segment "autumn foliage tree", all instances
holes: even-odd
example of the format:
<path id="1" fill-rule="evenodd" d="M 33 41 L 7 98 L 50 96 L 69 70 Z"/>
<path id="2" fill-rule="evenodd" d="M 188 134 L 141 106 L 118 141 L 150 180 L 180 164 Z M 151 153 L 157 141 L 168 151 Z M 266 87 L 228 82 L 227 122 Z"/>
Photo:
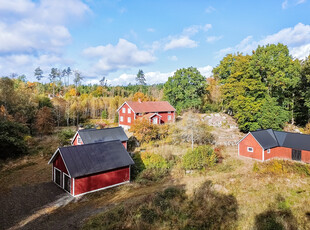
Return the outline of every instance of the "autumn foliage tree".
<path id="1" fill-rule="evenodd" d="M 54 125 L 54 120 L 53 118 L 51 109 L 48 107 L 43 107 L 37 112 L 36 117 L 36 119 L 35 126 L 39 134 L 40 132 L 41 136 L 43 134 L 45 135 L 51 133 L 53 129 Z"/>
<path id="2" fill-rule="evenodd" d="M 135 120 L 129 131 L 132 132 L 133 132 L 133 134 L 137 139 L 140 143 L 147 142 L 157 139 L 159 134 L 159 129 L 158 125 L 151 124 L 148 119 L 138 119 L 136 120 Z"/>

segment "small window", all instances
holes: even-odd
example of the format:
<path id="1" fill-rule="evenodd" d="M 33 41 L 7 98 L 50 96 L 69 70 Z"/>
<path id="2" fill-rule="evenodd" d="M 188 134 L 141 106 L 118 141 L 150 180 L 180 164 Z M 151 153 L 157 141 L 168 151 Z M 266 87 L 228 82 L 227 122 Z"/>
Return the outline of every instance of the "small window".
<path id="1" fill-rule="evenodd" d="M 253 147 L 247 147 L 247 151 L 249 152 L 253 152 L 254 151 Z"/>
<path id="2" fill-rule="evenodd" d="M 123 122 L 123 116 L 120 116 L 120 121 Z"/>
<path id="3" fill-rule="evenodd" d="M 131 117 L 128 117 L 128 123 L 131 123 Z"/>
<path id="4" fill-rule="evenodd" d="M 128 114 L 132 113 L 131 112 L 131 109 L 129 107 L 128 109 Z"/>
<path id="5" fill-rule="evenodd" d="M 153 119 L 153 124 L 158 124 L 158 118 L 156 117 L 154 118 Z"/>
<path id="6" fill-rule="evenodd" d="M 168 114 L 171 114 L 171 111 L 168 111 Z"/>
<path id="7" fill-rule="evenodd" d="M 171 115 L 168 115 L 168 121 L 172 120 L 171 119 Z"/>
<path id="8" fill-rule="evenodd" d="M 126 113 L 126 108 L 122 108 L 122 113 Z"/>
<path id="9" fill-rule="evenodd" d="M 77 139 L 77 143 L 79 146 L 82 142 L 80 137 L 78 135 Z"/>
<path id="10" fill-rule="evenodd" d="M 270 153 L 270 149 L 267 149 L 267 153 Z"/>

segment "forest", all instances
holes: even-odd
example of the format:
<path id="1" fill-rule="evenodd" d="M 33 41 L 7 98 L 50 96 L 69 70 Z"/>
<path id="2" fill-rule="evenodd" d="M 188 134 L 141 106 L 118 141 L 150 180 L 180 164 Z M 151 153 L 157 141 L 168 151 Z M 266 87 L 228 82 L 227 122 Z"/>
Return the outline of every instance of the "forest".
<path id="1" fill-rule="evenodd" d="M 83 84 L 83 77 L 79 71 L 71 71 L 70 67 L 63 70 L 52 67 L 47 77 L 39 67 L 33 71 L 37 81 L 33 82 L 27 81 L 26 76 L 14 74 L 0 77 L 0 145 L 1 159 L 12 157 L 27 153 L 27 137 L 47 135 L 52 132 L 54 127 L 65 126 L 103 127 L 116 125 L 118 121 L 116 109 L 126 100 L 167 100 L 176 108 L 179 115 L 189 110 L 203 113 L 214 112 L 225 112 L 234 117 L 242 132 L 246 132 L 261 129 L 272 128 L 276 130 L 282 130 L 285 124 L 289 123 L 304 127 L 305 133 L 310 128 L 307 124 L 309 119 L 310 101 L 310 56 L 304 60 L 293 59 L 286 45 L 280 44 L 273 44 L 259 47 L 249 56 L 241 53 L 227 54 L 213 70 L 213 75 L 207 79 L 194 67 L 183 68 L 176 71 L 165 84 L 148 85 L 142 70 L 138 72 L 136 81 L 126 86 L 109 86 L 104 76 L 100 81 L 100 84 L 88 85 Z M 48 79 L 49 83 L 42 83 L 44 78 Z"/>

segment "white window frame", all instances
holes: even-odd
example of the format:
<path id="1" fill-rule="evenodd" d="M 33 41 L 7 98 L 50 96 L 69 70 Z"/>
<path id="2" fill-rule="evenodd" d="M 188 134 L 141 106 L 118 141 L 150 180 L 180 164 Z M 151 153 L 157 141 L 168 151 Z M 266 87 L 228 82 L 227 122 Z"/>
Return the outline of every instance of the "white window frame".
<path id="1" fill-rule="evenodd" d="M 247 147 L 247 152 L 254 152 L 254 148 L 252 147 Z"/>
<path id="2" fill-rule="evenodd" d="M 83 144 L 82 143 L 80 136 L 78 136 L 77 139 L 77 144 L 79 145 Z"/>
<path id="3" fill-rule="evenodd" d="M 62 187 L 67 193 L 71 194 L 71 185 L 72 187 L 71 182 L 71 177 L 67 174 L 63 172 L 62 185 Z M 64 181 L 65 175 L 70 179 L 70 191 L 69 192 L 66 190 L 65 189 L 65 179 Z"/>
<path id="4" fill-rule="evenodd" d="M 153 120 L 152 124 L 153 123 L 154 124 L 158 124 L 158 117 L 154 117 Z M 156 121 L 156 122 L 155 123 L 155 121 Z"/>
<path id="5" fill-rule="evenodd" d="M 127 111 L 128 111 L 128 115 L 129 114 L 131 113 L 131 109 L 129 107 Z"/>
<path id="6" fill-rule="evenodd" d="M 168 111 L 168 114 L 171 114 L 171 111 Z"/>
<path id="7" fill-rule="evenodd" d="M 170 115 L 168 115 L 168 121 L 171 121 L 172 120 L 172 116 Z"/>
<path id="8" fill-rule="evenodd" d="M 270 153 L 272 151 L 269 149 L 267 149 L 267 153 Z"/>
<path id="9" fill-rule="evenodd" d="M 131 123 L 131 117 L 128 117 L 127 120 L 128 123 Z"/>
<path id="10" fill-rule="evenodd" d="M 120 116 L 120 122 L 123 122 L 123 116 Z"/>
<path id="11" fill-rule="evenodd" d="M 57 184 L 56 179 L 56 171 L 57 169 L 60 173 L 60 179 L 62 178 L 61 177 L 62 171 L 59 169 L 55 167 L 54 168 L 54 183 L 59 186 L 60 187 L 61 187 L 61 180 L 60 182 L 60 184 Z"/>
<path id="12" fill-rule="evenodd" d="M 122 113 L 126 114 L 124 113 L 126 113 L 126 108 L 122 108 Z"/>

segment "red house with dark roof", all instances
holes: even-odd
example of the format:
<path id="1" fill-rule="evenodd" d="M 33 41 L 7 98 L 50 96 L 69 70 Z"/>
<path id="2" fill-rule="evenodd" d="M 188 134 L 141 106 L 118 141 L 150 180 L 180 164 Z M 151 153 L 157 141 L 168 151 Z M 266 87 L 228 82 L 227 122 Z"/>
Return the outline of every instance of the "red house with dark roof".
<path id="1" fill-rule="evenodd" d="M 77 131 L 72 140 L 71 144 L 74 145 L 78 145 L 94 143 L 101 142 L 116 140 L 120 140 L 126 149 L 127 149 L 127 144 L 128 138 L 122 127 L 112 127 L 114 128 L 96 129 L 82 129 Z"/>
<path id="2" fill-rule="evenodd" d="M 119 117 L 119 125 L 125 129 L 129 129 L 130 127 L 136 119 L 143 117 L 147 119 L 154 124 L 161 124 L 173 122 L 175 121 L 175 113 L 176 109 L 172 106 L 171 106 L 169 102 L 165 101 L 151 101 L 143 102 L 139 101 L 137 102 L 129 101 L 123 103 L 117 110 Z"/>
<path id="3" fill-rule="evenodd" d="M 130 182 L 130 166 L 134 164 L 132 159 L 122 144 L 118 139 L 113 141 L 110 141 L 64 147 L 58 148 L 51 158 L 48 163 L 52 165 L 52 181 L 60 187 L 73 196 L 77 196 L 116 186 Z"/>
<path id="4" fill-rule="evenodd" d="M 288 159 L 310 163 L 310 135 L 278 131 L 275 131 L 271 129 L 261 130 L 250 132 L 243 138 L 239 141 L 238 146 L 238 155 L 255 159 L 262 161 L 268 160 L 273 158 L 277 158 Z"/>

